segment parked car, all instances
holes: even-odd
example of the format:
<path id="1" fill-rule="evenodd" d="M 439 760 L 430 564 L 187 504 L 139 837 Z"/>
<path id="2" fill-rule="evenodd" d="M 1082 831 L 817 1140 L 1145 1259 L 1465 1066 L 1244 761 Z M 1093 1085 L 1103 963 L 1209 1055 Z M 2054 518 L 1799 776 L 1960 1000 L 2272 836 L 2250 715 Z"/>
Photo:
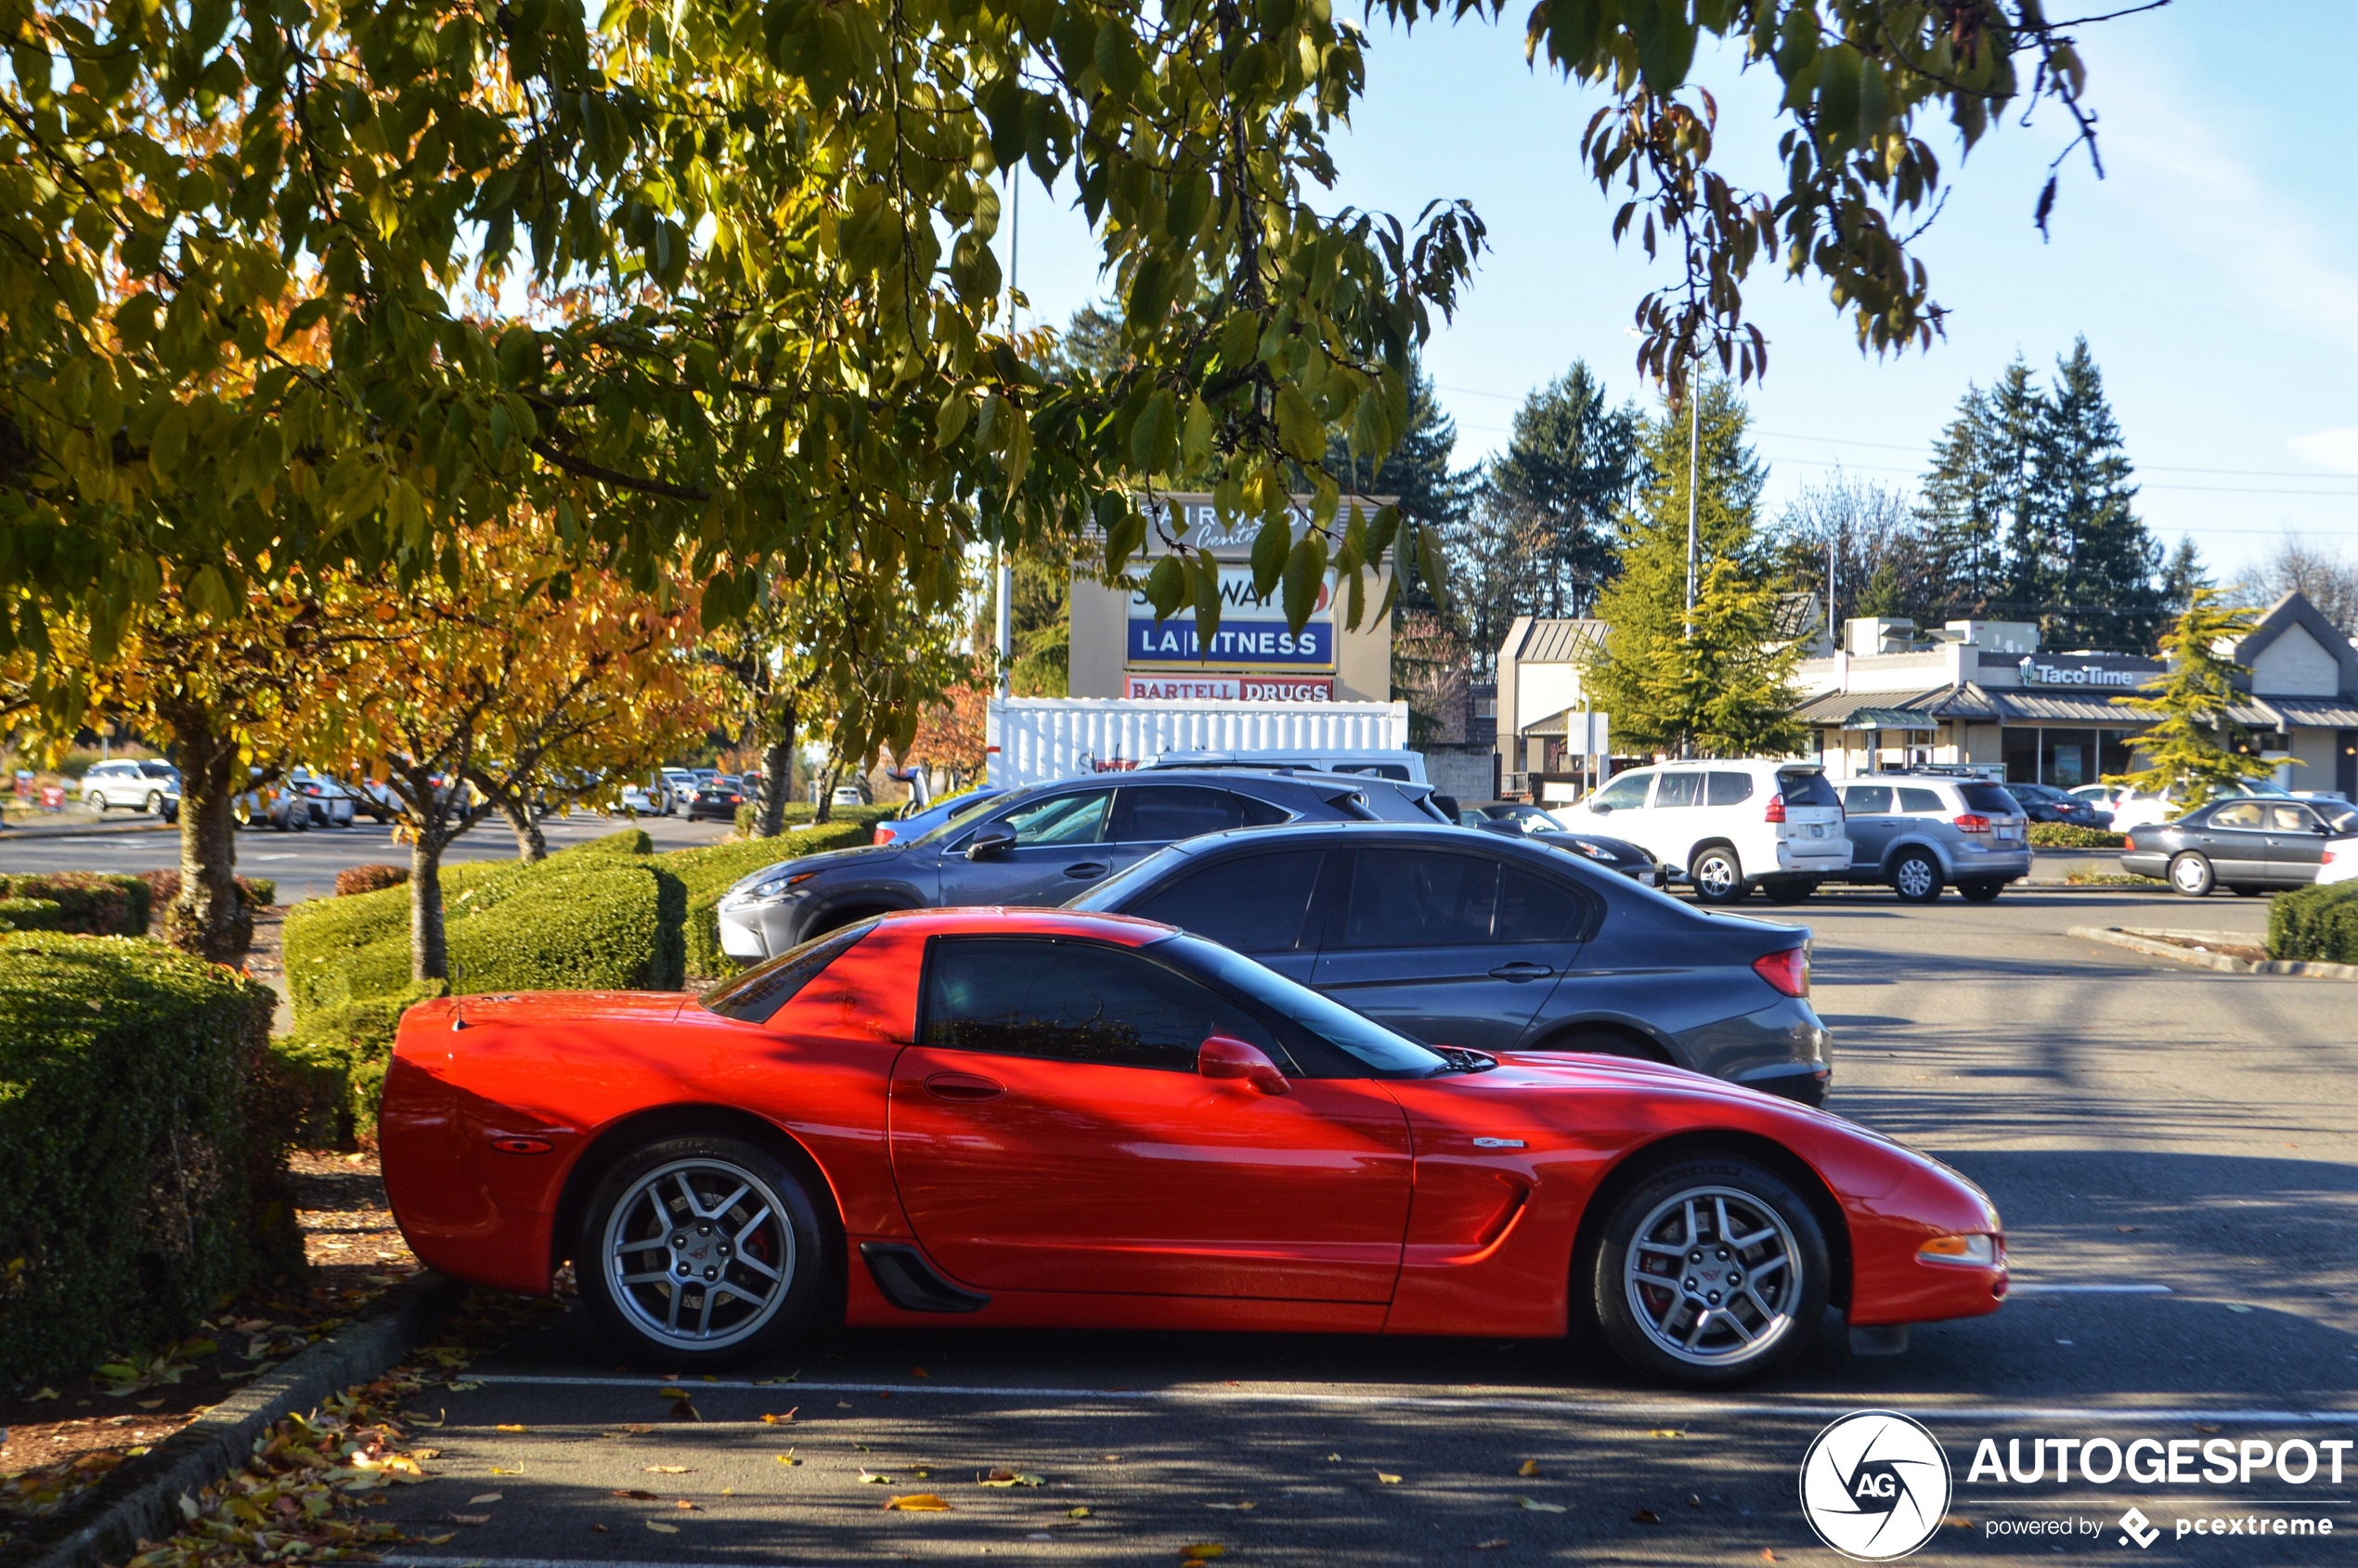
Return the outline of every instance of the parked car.
<path id="1" fill-rule="evenodd" d="M 2185 797 L 2183 790 L 2175 784 L 2159 791 L 2139 788 L 2123 788 L 2116 797 L 2114 829 L 2124 832 L 2135 827 L 2165 823 L 2176 817 Z M 2229 797 L 2280 800 L 2301 799 L 2338 801 L 2339 797 L 2326 792 L 2290 792 L 2271 779 L 2229 781 L 2213 788 L 2213 797 Z"/>
<path id="2" fill-rule="evenodd" d="M 1839 789 L 1852 851 L 1852 862 L 1841 881 L 1889 885 L 1903 901 L 1935 901 L 1945 886 L 1954 886 L 1969 902 L 1995 901 L 2008 882 L 2027 876 L 2032 865 L 2026 817 L 2005 786 L 1981 780 L 1899 771 L 1846 780 Z"/>
<path id="3" fill-rule="evenodd" d="M 904 807 L 904 815 L 875 824 L 873 843 L 882 845 L 918 838 L 957 815 L 971 810 L 982 803 L 1008 793 L 1004 787 L 986 784 L 911 810 Z"/>
<path id="4" fill-rule="evenodd" d="M 1717 760 L 1652 766 L 1623 772 L 1576 805 L 1553 812 L 1569 832 L 1611 832 L 1639 846 L 1665 868 L 1665 878 L 1688 881 L 1703 902 L 1719 904 L 1740 901 L 1757 887 L 1775 902 L 1794 902 L 1808 898 L 1821 881 L 1843 875 L 1852 862 L 1840 804 L 1820 765 L 1789 761 Z"/>
<path id="5" fill-rule="evenodd" d="M 2002 1220 L 1983 1192 L 1939 1162 L 1826 1114 L 1677 1069 L 1626 1060 L 1427 1048 L 1217 944 L 1149 924 L 1071 912 L 961 909 L 866 919 L 708 993 L 566 993 L 436 998 L 404 1015 L 382 1094 L 380 1131 L 385 1185 L 408 1244 L 429 1268 L 499 1290 L 543 1295 L 570 1259 L 589 1319 L 631 1359 L 690 1374 L 769 1356 L 825 1326 L 1219 1328 L 1537 1338 L 1592 1333 L 1650 1380 L 1720 1389 L 1768 1373 L 1815 1342 L 1829 1302 L 1840 1302 L 1855 1345 L 1904 1345 L 1906 1324 L 1996 1312 L 2009 1283 Z"/>
<path id="6" fill-rule="evenodd" d="M 1149 766 L 1156 769 L 1173 768 L 1227 767 L 1321 771 L 1386 778 L 1398 783 L 1426 784 L 1427 776 L 1422 754 L 1412 750 L 1365 749 L 1361 750 L 1276 750 L 1249 752 L 1173 751 L 1160 754 Z"/>
<path id="7" fill-rule="evenodd" d="M 119 807 L 154 815 L 162 813 L 166 793 L 176 794 L 179 778 L 177 769 L 159 759 L 119 758 L 101 762 L 91 768 L 78 783 L 75 792 L 90 810 L 103 813 Z"/>
<path id="8" fill-rule="evenodd" d="M 1815 1105 L 1823 1102 L 1832 1072 L 1829 1033 L 1809 1004 L 1807 930 L 1699 911 L 1533 839 L 1438 825 L 1323 824 L 1246 829 L 1173 843 L 1066 906 L 1160 921 L 1220 942 L 1415 1040 L 1489 1051 L 1566 1051 L 1665 1061 Z"/>
<path id="9" fill-rule="evenodd" d="M 2338 802 L 2237 797 L 2205 804 L 2170 823 L 2143 824 L 2130 831 L 2120 864 L 2130 874 L 2166 878 L 2176 893 L 2202 897 L 2220 885 L 2241 896 L 2258 896 L 2274 888 L 2311 885 L 2323 879 L 2325 850 L 2333 841 L 2358 836 L 2358 810 Z"/>
<path id="10" fill-rule="evenodd" d="M 623 809 L 641 815 L 661 816 L 672 814 L 676 809 L 669 784 L 661 773 L 648 779 L 630 781 L 625 784 L 618 802 Z"/>
<path id="11" fill-rule="evenodd" d="M 285 787 L 301 795 L 309 815 L 309 825 L 323 827 L 348 827 L 354 822 L 357 809 L 355 794 L 332 777 L 304 767 L 297 767 L 289 771 L 285 778 Z"/>
<path id="12" fill-rule="evenodd" d="M 868 803 L 861 789 L 854 784 L 840 784 L 834 789 L 830 797 L 831 805 L 842 807 L 858 807 Z"/>
<path id="13" fill-rule="evenodd" d="M 2114 818 L 2108 807 L 2099 807 L 2093 800 L 2072 795 L 2049 785 L 2009 782 L 2004 786 L 2029 822 L 2066 824 L 2101 831 L 2110 828 Z"/>
<path id="14" fill-rule="evenodd" d="M 718 774 L 700 784 L 688 803 L 685 813 L 690 822 L 707 820 L 734 821 L 737 809 L 750 798 L 736 776 Z"/>
<path id="15" fill-rule="evenodd" d="M 1428 821 L 1420 808 L 1387 782 L 1329 774 L 1210 769 L 1091 775 L 1012 790 L 918 838 L 819 854 L 766 867 L 739 881 L 719 903 L 722 951 L 739 961 L 757 961 L 784 952 L 813 936 L 882 911 L 961 904 L 1053 905 L 1172 842 L 1207 832 L 1293 821 Z"/>
<path id="16" fill-rule="evenodd" d="M 1662 886 L 1664 869 L 1640 847 L 1624 839 L 1571 831 L 1546 809 L 1529 802 L 1491 801 L 1459 809 L 1456 817 L 1460 825 L 1543 842 L 1572 851 L 1651 888 Z"/>
<path id="17" fill-rule="evenodd" d="M 2358 879 L 2358 825 L 2345 825 L 2337 827 L 2337 833 L 2349 836 L 2329 837 L 2322 848 L 2320 864 L 2315 880 L 2318 885 L 2328 885 Z"/>
<path id="18" fill-rule="evenodd" d="M 313 823 L 308 802 L 300 790 L 282 779 L 264 783 L 261 769 L 251 769 L 249 789 L 234 798 L 230 811 L 239 828 L 267 826 L 280 832 L 305 832 Z"/>

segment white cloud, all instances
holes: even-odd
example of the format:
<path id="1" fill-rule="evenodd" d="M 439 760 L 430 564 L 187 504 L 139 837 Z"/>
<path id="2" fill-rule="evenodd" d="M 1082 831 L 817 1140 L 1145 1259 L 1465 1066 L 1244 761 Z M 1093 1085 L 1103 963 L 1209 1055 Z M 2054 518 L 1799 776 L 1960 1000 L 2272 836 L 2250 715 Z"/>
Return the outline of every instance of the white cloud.
<path id="1" fill-rule="evenodd" d="M 2290 438 L 2286 444 L 2296 455 L 2323 468 L 2343 473 L 2358 473 L 2358 425 L 2324 430 Z"/>

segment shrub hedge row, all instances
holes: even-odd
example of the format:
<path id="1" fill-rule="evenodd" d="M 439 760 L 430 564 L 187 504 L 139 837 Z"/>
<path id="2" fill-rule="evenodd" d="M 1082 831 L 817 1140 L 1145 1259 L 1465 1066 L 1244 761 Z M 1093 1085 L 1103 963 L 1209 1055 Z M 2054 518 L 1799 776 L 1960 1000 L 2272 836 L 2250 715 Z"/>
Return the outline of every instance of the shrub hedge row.
<path id="1" fill-rule="evenodd" d="M 0 875 L 0 898 L 42 900 L 58 906 L 58 922 L 55 928 L 72 934 L 141 936 L 147 931 L 151 906 L 149 885 L 140 876 L 83 872 Z"/>
<path id="2" fill-rule="evenodd" d="M 36 931 L 58 930 L 62 924 L 61 906 L 53 901 L 26 897 L 0 897 L 0 930 Z"/>
<path id="3" fill-rule="evenodd" d="M 2032 847 L 2091 849 L 2120 849 L 2126 846 L 2126 834 L 2092 828 L 2073 823 L 2033 823 L 2028 825 L 2028 840 Z"/>
<path id="4" fill-rule="evenodd" d="M 0 936 L 0 1385 L 77 1367 L 186 1334 L 224 1294 L 256 1279 L 297 1275 L 303 1260 L 283 1169 L 287 1097 L 271 1087 L 268 1040 L 275 993 L 225 967 L 178 956 L 146 941 L 47 933 Z"/>
<path id="5" fill-rule="evenodd" d="M 2274 896 L 2271 903 L 2267 949 L 2270 958 L 2280 960 L 2358 964 L 2358 881 L 2300 888 Z"/>
<path id="6" fill-rule="evenodd" d="M 378 863 L 369 863 L 346 868 L 338 872 L 334 881 L 334 892 L 339 897 L 348 897 L 406 885 L 411 874 L 407 866 Z"/>
<path id="7" fill-rule="evenodd" d="M 178 899 L 182 883 L 182 873 L 175 867 L 138 874 L 150 890 L 151 913 L 161 913 Z M 270 878 L 240 876 L 235 877 L 235 883 L 249 906 L 255 908 L 268 907 L 276 901 L 275 881 Z"/>

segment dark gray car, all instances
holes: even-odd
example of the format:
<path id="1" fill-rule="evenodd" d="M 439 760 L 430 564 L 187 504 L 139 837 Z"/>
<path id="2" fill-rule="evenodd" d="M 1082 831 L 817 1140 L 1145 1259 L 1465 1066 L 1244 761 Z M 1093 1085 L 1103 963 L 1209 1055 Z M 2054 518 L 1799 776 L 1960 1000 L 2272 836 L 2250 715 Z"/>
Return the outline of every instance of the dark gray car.
<path id="1" fill-rule="evenodd" d="M 739 881 L 719 902 L 718 915 L 723 952 L 743 962 L 757 962 L 784 952 L 811 937 L 866 916 L 895 910 L 966 905 L 1054 905 L 1176 840 L 1237 827 L 1312 822 L 1432 821 L 1426 787 L 1357 776 L 1243 769 L 1156 770 L 1149 772 L 1098 774 L 1018 789 L 991 797 L 916 839 L 820 854 L 769 866 Z"/>
<path id="2" fill-rule="evenodd" d="M 2358 832 L 2358 812 L 2339 801 L 2246 797 L 2209 803 L 2170 823 L 2136 827 L 2129 833 L 2121 862 L 2125 872 L 2168 879 L 2174 890 L 2187 896 L 2203 896 L 2221 885 L 2242 896 L 2256 896 L 2277 888 L 2309 886 L 2315 882 L 2326 841 Z"/>
<path id="3" fill-rule="evenodd" d="M 1552 847 L 1466 828 L 1404 825 L 1289 826 L 1219 834 L 1173 845 L 1070 901 L 1070 907 L 1154 918 L 1215 940 L 1421 1042 L 1488 1050 L 1593 1052 L 1658 1059 L 1815 1105 L 1823 1101 L 1831 1073 L 1830 1034 L 1808 1004 L 1807 929 L 1698 910 Z"/>

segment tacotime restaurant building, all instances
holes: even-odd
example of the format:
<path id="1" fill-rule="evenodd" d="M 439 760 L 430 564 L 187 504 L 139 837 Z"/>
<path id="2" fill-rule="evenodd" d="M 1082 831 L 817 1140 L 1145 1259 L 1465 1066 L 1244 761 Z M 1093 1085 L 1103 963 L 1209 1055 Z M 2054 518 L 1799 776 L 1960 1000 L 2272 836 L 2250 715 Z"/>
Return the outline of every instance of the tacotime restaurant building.
<path id="1" fill-rule="evenodd" d="M 1802 663 L 1795 677 L 1805 698 L 1796 714 L 1811 730 L 1810 752 L 1837 778 L 1929 763 L 2002 768 L 2005 778 L 2069 789 L 2131 770 L 2136 761 L 2128 743 L 2151 721 L 2113 703 L 2165 672 L 2164 662 L 2145 655 L 2095 651 L 2052 652 L 2040 649 L 2035 627 L 2020 623 L 1959 620 L 1921 635 L 1906 621 L 1862 619 L 1846 623 L 1843 647 Z M 2228 654 L 2251 673 L 2236 680 L 2246 695 L 2234 711 L 2287 789 L 2333 792 L 2358 800 L 2358 648 L 2297 592 L 2278 602 Z"/>

